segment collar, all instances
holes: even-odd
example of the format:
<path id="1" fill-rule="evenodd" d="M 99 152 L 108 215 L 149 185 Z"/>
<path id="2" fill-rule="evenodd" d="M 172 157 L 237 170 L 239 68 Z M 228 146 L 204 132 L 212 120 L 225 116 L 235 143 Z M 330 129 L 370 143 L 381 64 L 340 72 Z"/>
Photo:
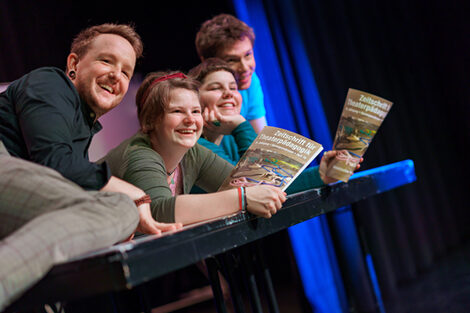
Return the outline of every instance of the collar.
<path id="1" fill-rule="evenodd" d="M 80 96 L 80 107 L 85 120 L 91 129 L 94 129 L 96 133 L 97 132 L 102 129 L 102 127 L 101 123 L 97 120 L 95 122 L 96 116 L 96 114 L 82 98 Z"/>

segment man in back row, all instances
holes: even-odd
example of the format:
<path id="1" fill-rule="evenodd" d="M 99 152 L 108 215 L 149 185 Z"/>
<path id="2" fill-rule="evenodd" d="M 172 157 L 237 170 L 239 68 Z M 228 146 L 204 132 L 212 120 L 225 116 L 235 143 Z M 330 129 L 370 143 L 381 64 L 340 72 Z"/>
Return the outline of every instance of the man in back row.
<path id="1" fill-rule="evenodd" d="M 106 164 L 94 164 L 88 160 L 88 148 L 94 135 L 102 128 L 97 119 L 120 103 L 126 93 L 135 68 L 136 61 L 142 54 L 143 46 L 139 35 L 128 25 L 104 24 L 84 29 L 74 40 L 67 61 L 66 73 L 57 68 L 49 67 L 37 69 L 14 81 L 0 96 L 0 188 L 0 293 L 0 311 L 45 274 L 53 265 L 88 251 L 108 246 L 127 238 L 137 229 L 142 232 L 156 234 L 182 226 L 179 224 L 160 224 L 152 218 L 147 198 L 142 190 L 111 175 Z"/>
<path id="2" fill-rule="evenodd" d="M 253 29 L 240 20 L 233 16 L 228 14 L 220 14 L 204 22 L 197 34 L 195 42 L 197 53 L 202 61 L 212 57 L 216 57 L 226 61 L 236 74 L 237 78 L 238 88 L 243 99 L 241 110 L 240 114 L 251 123 L 257 134 L 267 125 L 265 114 L 264 97 L 260 81 L 255 72 L 256 65 L 253 48 L 255 37 Z"/>

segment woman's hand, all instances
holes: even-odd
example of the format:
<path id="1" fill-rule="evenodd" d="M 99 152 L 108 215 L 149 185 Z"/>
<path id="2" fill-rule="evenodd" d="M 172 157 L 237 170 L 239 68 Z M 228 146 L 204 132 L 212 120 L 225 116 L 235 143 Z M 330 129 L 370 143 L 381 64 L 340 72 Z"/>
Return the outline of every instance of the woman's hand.
<path id="1" fill-rule="evenodd" d="M 282 206 L 282 205 L 286 200 L 286 193 L 282 191 L 277 187 L 266 185 L 257 185 L 259 186 L 246 187 L 247 210 L 253 214 L 267 218 L 271 218 Z"/>
<path id="2" fill-rule="evenodd" d="M 337 179 L 327 176 L 326 177 L 326 172 L 330 163 L 336 157 L 338 150 L 332 150 L 324 153 L 319 166 L 319 171 L 320 177 L 325 184 L 329 184 L 338 181 Z M 363 158 L 360 158 L 359 162 L 357 165 L 355 170 L 359 169 L 360 168 L 360 164 L 363 160 Z"/>
<path id="3" fill-rule="evenodd" d="M 217 110 L 211 110 L 207 107 L 203 110 L 204 126 L 204 131 L 207 132 L 219 135 L 230 135 L 236 127 L 245 121 L 245 118 L 239 114 L 229 115 L 224 115 L 220 114 Z"/>

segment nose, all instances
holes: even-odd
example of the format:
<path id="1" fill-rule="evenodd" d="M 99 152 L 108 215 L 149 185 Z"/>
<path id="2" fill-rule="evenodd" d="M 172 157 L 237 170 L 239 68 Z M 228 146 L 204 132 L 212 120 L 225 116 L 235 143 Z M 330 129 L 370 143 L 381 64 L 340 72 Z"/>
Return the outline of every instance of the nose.
<path id="1" fill-rule="evenodd" d="M 224 99 L 228 98 L 232 98 L 233 96 L 233 91 L 230 89 L 225 89 L 222 96 L 223 96 Z"/>
<path id="2" fill-rule="evenodd" d="M 120 80 L 121 78 L 121 71 L 116 69 L 112 70 L 111 70 L 108 75 L 110 79 L 112 82 L 116 82 Z"/>
<path id="3" fill-rule="evenodd" d="M 190 112 L 189 112 L 185 115 L 184 122 L 187 126 L 188 125 L 194 124 L 196 120 L 195 119 L 194 115 Z"/>
<path id="4" fill-rule="evenodd" d="M 249 70 L 249 66 L 247 61 L 243 59 L 241 59 L 240 62 L 240 72 L 245 72 Z"/>

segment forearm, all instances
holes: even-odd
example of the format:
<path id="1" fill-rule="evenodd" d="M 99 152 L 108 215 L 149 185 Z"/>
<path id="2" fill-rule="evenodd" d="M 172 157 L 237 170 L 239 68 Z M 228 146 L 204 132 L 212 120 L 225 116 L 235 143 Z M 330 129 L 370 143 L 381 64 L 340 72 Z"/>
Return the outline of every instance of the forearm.
<path id="1" fill-rule="evenodd" d="M 238 153 L 239 157 L 241 157 L 248 149 L 251 145 L 254 140 L 256 139 L 257 135 L 250 122 L 245 121 L 245 122 L 240 124 L 232 133 L 233 136 L 237 145 Z"/>
<path id="2" fill-rule="evenodd" d="M 109 179 L 108 183 L 99 191 L 118 192 L 128 195 L 133 201 L 145 195 L 145 192 L 139 188 L 129 183 L 114 176 L 113 176 Z"/>
<path id="3" fill-rule="evenodd" d="M 194 194 L 176 196 L 175 211 L 175 222 L 180 222 L 184 225 L 193 223 L 221 216 L 223 216 L 235 213 L 240 210 L 239 204 L 238 193 L 237 189 L 233 189 L 215 193 L 192 195 Z"/>
<path id="4" fill-rule="evenodd" d="M 265 126 L 267 126 L 267 122 L 265 117 L 263 115 L 263 117 L 255 119 L 249 121 L 256 133 L 259 134 L 264 127 Z"/>

